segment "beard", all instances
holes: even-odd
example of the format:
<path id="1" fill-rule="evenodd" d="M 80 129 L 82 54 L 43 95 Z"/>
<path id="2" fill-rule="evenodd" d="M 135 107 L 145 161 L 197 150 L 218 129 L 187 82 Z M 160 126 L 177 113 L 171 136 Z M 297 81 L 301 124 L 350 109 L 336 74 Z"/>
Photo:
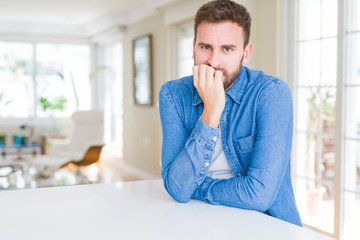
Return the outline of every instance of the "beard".
<path id="1" fill-rule="evenodd" d="M 224 69 L 222 68 L 215 68 L 215 70 L 219 70 L 223 72 L 224 79 L 223 83 L 224 87 L 224 90 L 227 91 L 235 82 L 240 74 L 243 60 L 243 56 L 238 67 L 234 72 L 230 73 Z"/>
<path id="2" fill-rule="evenodd" d="M 222 72 L 223 74 L 223 81 L 224 91 L 226 92 L 235 82 L 240 74 L 242 66 L 242 64 L 244 56 L 241 57 L 240 63 L 238 67 L 234 72 L 230 73 L 225 69 L 220 67 L 219 68 L 215 68 L 213 69 L 218 70 Z M 196 66 L 196 63 L 194 59 L 194 63 Z M 206 65 L 210 66 L 209 64 Z"/>

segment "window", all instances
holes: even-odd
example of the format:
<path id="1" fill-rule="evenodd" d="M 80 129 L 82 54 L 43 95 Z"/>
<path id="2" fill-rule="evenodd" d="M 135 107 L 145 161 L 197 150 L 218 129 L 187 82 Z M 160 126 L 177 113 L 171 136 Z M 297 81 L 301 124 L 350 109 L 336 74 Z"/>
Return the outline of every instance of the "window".
<path id="1" fill-rule="evenodd" d="M 58 98 L 64 97 L 67 101 L 66 108 L 63 112 L 54 112 L 55 116 L 64 117 L 70 116 L 75 110 L 89 110 L 90 108 L 91 79 L 89 79 L 90 69 L 90 47 L 87 45 L 50 44 L 49 44 L 36 44 L 36 53 L 37 71 L 36 86 L 37 100 L 42 97 L 46 97 L 53 101 Z M 48 116 L 39 106 L 36 110 L 36 116 Z"/>
<path id="2" fill-rule="evenodd" d="M 103 102 L 99 105 L 104 106 L 104 134 L 105 148 L 110 151 L 114 156 L 119 158 L 123 157 L 123 77 L 123 46 L 121 42 L 116 42 L 112 43 L 108 43 L 105 45 L 99 45 L 98 50 L 98 60 L 101 65 L 105 67 L 98 77 L 102 79 L 98 83 L 100 98 Z"/>
<path id="3" fill-rule="evenodd" d="M 342 139 L 344 144 L 343 164 L 344 172 L 344 187 L 342 191 L 344 202 L 344 239 L 355 239 L 355 236 L 360 237 L 360 231 L 359 224 L 360 218 L 360 133 L 360 112 L 359 108 L 360 100 L 360 14 L 360 0 L 347 0 L 347 14 L 345 14 L 347 24 L 344 30 L 345 33 L 344 40 L 345 45 L 346 43 L 345 64 L 344 94 L 344 105 L 345 109 L 344 126 L 344 138 Z"/>
<path id="4" fill-rule="evenodd" d="M 6 118 L 15 118 L 46 117 L 51 114 L 56 117 L 69 117 L 75 110 L 89 110 L 91 101 L 90 94 L 91 79 L 89 79 L 90 69 L 90 45 L 78 45 L 50 43 L 26 43 L 0 42 L 0 112 L 0 116 Z M 44 98 L 53 103 L 62 99 L 66 100 L 64 111 L 44 112 L 41 107 L 40 102 L 40 98 Z"/>
<path id="5" fill-rule="evenodd" d="M 334 234 L 334 215 L 335 211 L 334 198 L 335 126 L 336 77 L 337 55 L 337 0 L 299 0 L 297 5 L 299 10 L 299 29 L 296 44 L 298 51 L 297 65 L 296 88 L 295 92 L 297 107 L 295 130 L 296 151 L 295 160 L 296 165 L 295 169 L 296 193 L 298 206 L 304 223 Z"/>
<path id="6" fill-rule="evenodd" d="M 190 75 L 192 75 L 192 68 L 194 64 L 194 61 L 192 57 L 193 51 L 194 29 L 193 20 L 176 26 L 176 30 L 177 52 L 177 62 L 176 77 L 178 78 Z"/>
<path id="7" fill-rule="evenodd" d="M 302 220 L 305 225 L 321 230 L 336 238 L 350 240 L 360 235 L 358 224 L 360 217 L 360 152 L 360 111 L 357 105 L 360 103 L 360 32 L 360 0 L 295 0 L 297 26 L 295 48 L 295 87 L 294 91 L 295 109 L 295 129 L 293 154 L 294 160 L 294 177 L 295 193 Z M 344 9 L 344 12 L 338 10 Z"/>
<path id="8" fill-rule="evenodd" d="M 34 97 L 33 64 L 33 48 L 32 44 L 24 43 L 0 42 L 0 117 L 27 117 L 33 114 L 34 106 Z"/>

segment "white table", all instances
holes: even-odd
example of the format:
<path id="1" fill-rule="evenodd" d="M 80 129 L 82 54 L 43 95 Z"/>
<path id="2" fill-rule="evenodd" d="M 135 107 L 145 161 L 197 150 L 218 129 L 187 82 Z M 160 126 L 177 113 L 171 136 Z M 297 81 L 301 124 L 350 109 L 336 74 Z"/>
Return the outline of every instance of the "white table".
<path id="1" fill-rule="evenodd" d="M 216 206 L 192 199 L 188 204 L 177 203 L 166 193 L 161 180 L 152 180 L 150 181 L 124 182 L 120 183 L 34 189 L 5 191 L 0 192 L 0 239 L 5 240 L 9 239 L 14 240 L 44 239 L 48 240 L 67 239 L 101 240 L 112 239 L 149 239 L 164 240 L 173 239 L 186 240 L 193 239 L 200 240 L 204 239 L 209 240 L 240 239 L 249 240 L 258 239 L 265 240 L 269 239 L 284 240 L 329 240 L 330 238 L 321 235 L 310 230 L 293 225 L 257 212 L 221 206 Z"/>

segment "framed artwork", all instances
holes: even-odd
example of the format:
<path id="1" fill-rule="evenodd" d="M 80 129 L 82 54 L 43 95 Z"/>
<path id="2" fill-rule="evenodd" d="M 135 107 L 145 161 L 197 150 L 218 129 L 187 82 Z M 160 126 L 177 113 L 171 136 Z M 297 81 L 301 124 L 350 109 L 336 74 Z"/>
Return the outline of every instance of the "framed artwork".
<path id="1" fill-rule="evenodd" d="M 150 34 L 134 39 L 133 42 L 133 59 L 134 81 L 134 96 L 135 104 L 142 105 L 147 105 L 151 106 L 152 104 L 152 53 L 151 44 L 152 46 L 152 38 Z"/>

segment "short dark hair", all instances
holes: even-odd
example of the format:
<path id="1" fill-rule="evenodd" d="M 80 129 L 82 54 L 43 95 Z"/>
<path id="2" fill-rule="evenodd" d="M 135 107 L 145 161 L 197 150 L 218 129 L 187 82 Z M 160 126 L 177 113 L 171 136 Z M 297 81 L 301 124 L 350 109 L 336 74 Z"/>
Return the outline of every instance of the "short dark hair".
<path id="1" fill-rule="evenodd" d="M 195 19 L 194 29 L 195 39 L 197 34 L 197 28 L 200 23 L 205 22 L 217 23 L 219 22 L 230 21 L 236 23 L 243 28 L 244 36 L 244 48 L 249 42 L 250 36 L 251 22 L 251 18 L 249 13 L 245 7 L 233 1 L 229 0 L 215 0 L 207 3 L 200 7 L 196 14 Z"/>

